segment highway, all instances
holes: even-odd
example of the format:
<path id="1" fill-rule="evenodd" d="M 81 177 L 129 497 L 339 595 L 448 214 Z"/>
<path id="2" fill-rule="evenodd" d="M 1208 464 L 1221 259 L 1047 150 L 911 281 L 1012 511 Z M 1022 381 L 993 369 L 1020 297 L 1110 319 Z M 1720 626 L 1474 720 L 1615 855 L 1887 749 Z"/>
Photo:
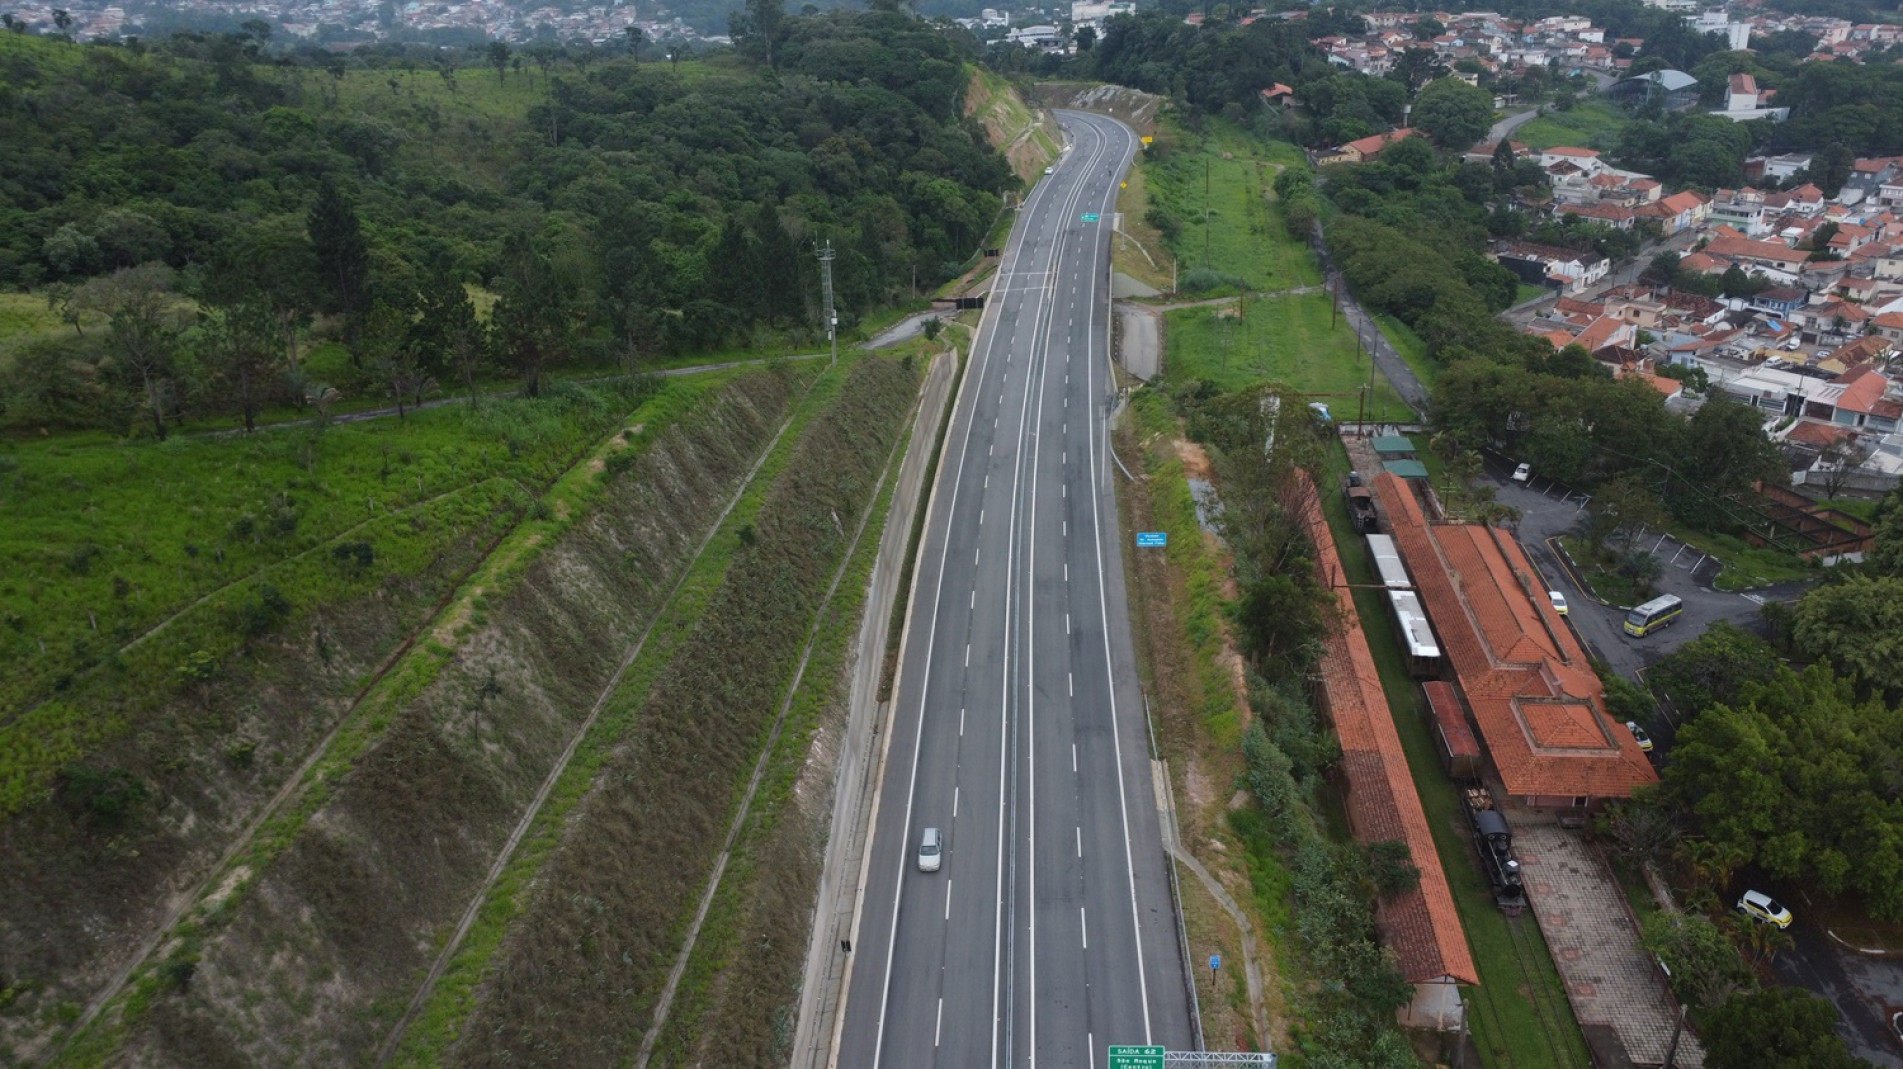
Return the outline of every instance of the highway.
<path id="1" fill-rule="evenodd" d="M 1109 378 L 1109 246 L 1116 191 L 1138 141 L 1126 126 L 1101 116 L 1060 111 L 1070 148 L 1027 198 L 1001 261 L 955 407 L 927 513 L 889 728 L 834 1066 L 1102 1066 L 1112 1043 L 1191 1048 L 1189 1014 L 1129 625 L 1106 426 L 1114 391 Z M 919 872 L 916 845 L 926 827 L 942 828 L 947 842 L 940 871 Z"/>

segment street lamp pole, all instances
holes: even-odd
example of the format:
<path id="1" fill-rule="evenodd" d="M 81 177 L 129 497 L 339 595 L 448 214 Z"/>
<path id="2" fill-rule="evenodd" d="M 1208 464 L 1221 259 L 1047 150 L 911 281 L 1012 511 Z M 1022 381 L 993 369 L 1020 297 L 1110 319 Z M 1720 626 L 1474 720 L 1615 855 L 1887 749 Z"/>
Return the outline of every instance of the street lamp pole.
<path id="1" fill-rule="evenodd" d="M 832 266 L 835 256 L 829 238 L 816 254 L 821 265 L 824 309 L 827 334 L 831 348 L 831 365 L 837 365 L 837 318 L 834 306 L 834 295 L 832 273 Z"/>

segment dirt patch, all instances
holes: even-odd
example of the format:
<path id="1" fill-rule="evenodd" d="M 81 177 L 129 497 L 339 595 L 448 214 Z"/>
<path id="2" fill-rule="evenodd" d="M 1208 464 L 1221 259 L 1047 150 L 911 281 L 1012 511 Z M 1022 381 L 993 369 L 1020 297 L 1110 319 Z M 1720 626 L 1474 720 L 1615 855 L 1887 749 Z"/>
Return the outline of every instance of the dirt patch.
<path id="1" fill-rule="evenodd" d="M 1213 481 L 1212 467 L 1207 454 L 1201 445 L 1184 438 L 1171 439 L 1170 446 L 1183 464 L 1186 477 L 1207 481 Z"/>

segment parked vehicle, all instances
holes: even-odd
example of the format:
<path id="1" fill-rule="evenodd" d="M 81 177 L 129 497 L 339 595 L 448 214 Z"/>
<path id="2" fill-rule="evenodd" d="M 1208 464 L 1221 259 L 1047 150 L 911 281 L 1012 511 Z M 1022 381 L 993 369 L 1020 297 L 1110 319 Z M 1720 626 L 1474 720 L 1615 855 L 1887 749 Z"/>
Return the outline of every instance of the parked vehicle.
<path id="1" fill-rule="evenodd" d="M 1623 626 L 1626 633 L 1635 637 L 1643 637 L 1651 632 L 1670 625 L 1679 617 L 1683 609 L 1682 599 L 1670 594 L 1660 596 L 1630 610 Z"/>
<path id="2" fill-rule="evenodd" d="M 1513 472 L 1512 477 L 1512 481 L 1523 484 L 1529 483 L 1532 475 L 1531 469 L 1529 463 L 1520 463 Z"/>
<path id="3" fill-rule="evenodd" d="M 1654 745 L 1647 732 L 1635 721 L 1628 720 L 1625 725 L 1633 736 L 1639 748 L 1643 752 L 1649 753 L 1654 749 Z"/>
<path id="4" fill-rule="evenodd" d="M 1789 910 L 1764 893 L 1754 890 L 1746 890 L 1737 903 L 1736 909 L 1759 921 L 1776 925 L 1780 929 L 1788 928 L 1792 922 L 1793 918 Z"/>

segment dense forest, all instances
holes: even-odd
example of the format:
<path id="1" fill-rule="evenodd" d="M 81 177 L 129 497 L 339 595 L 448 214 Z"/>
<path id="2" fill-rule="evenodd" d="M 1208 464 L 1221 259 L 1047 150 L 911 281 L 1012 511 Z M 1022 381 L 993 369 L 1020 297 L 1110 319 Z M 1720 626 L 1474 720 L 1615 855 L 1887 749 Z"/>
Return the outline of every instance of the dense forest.
<path id="1" fill-rule="evenodd" d="M 89 425 L 161 434 L 184 417 L 223 412 L 248 423 L 261 406 L 320 402 L 333 390 L 413 400 L 427 383 L 453 388 L 494 372 L 512 374 L 533 394 L 549 372 L 569 364 L 632 367 L 658 355 L 820 341 L 816 245 L 831 242 L 843 323 L 951 277 L 979 248 L 1015 178 L 960 107 L 971 53 L 963 38 L 894 11 L 780 17 L 743 35 L 739 54 L 684 66 L 619 57 L 590 62 L 541 51 L 527 67 L 503 45 L 474 60 L 416 72 L 413 52 L 398 51 L 372 101 L 341 67 L 265 63 L 255 31 L 134 46 L 73 45 L 4 33 L 0 39 L 0 286 L 43 290 L 75 331 L 16 354 L 0 383 L 4 420 L 17 426 Z M 513 118 L 453 121 L 406 88 L 425 76 Z M 299 361 L 313 341 L 337 338 L 351 354 L 344 381 L 312 382 Z M 468 287 L 496 301 L 478 317 Z"/>

